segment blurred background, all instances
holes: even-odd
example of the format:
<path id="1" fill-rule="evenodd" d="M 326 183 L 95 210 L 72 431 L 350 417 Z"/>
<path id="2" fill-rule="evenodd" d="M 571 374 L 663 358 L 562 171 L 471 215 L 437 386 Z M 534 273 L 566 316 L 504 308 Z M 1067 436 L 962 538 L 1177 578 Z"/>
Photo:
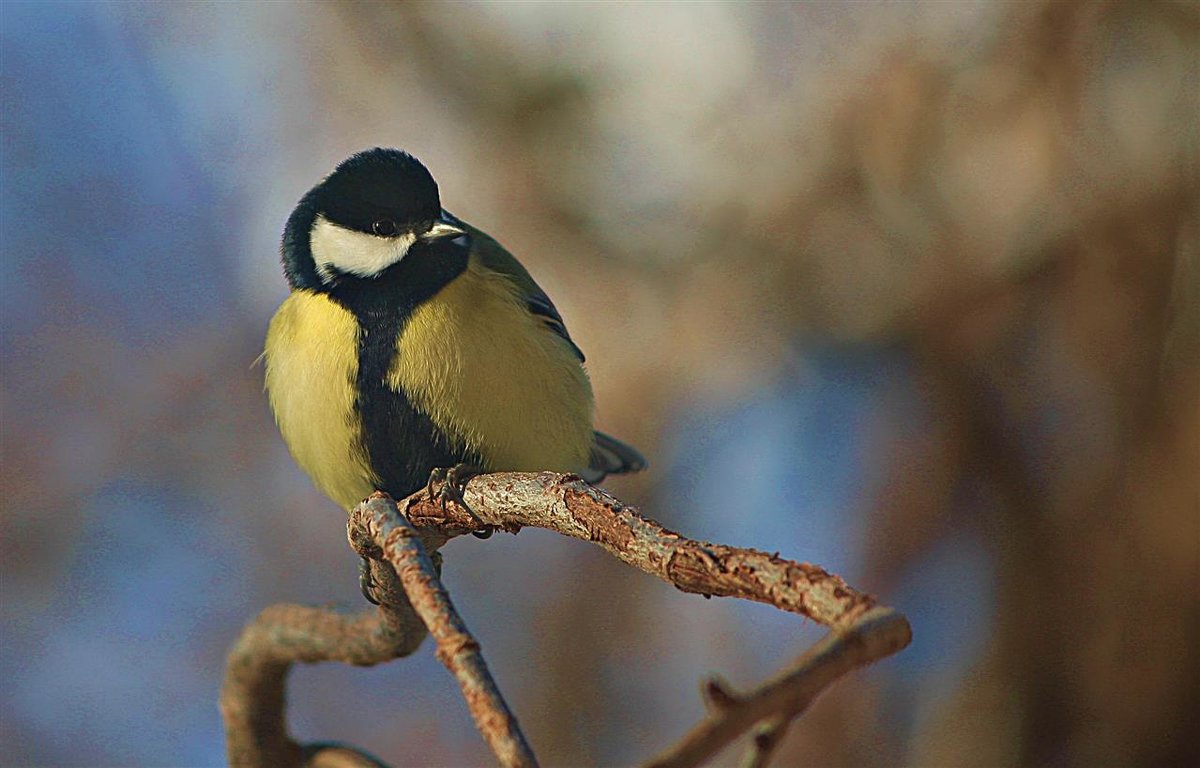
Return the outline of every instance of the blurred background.
<path id="1" fill-rule="evenodd" d="M 1200 154 L 1200 11 L 1194 2 L 971 2 L 751 4 L 5 3 L 0 6 L 0 558 L 0 764 L 219 766 L 224 748 L 216 702 L 224 655 L 243 623 L 275 600 L 362 606 L 341 513 L 295 468 L 273 425 L 255 364 L 269 317 L 286 293 L 276 251 L 286 214 L 306 190 L 353 151 L 382 144 L 412 150 L 437 176 L 446 208 L 494 234 L 523 260 L 556 302 L 589 361 L 602 428 L 641 446 L 653 469 L 607 487 L 689 536 L 770 550 L 825 566 L 910 616 L 915 642 L 900 655 L 838 683 L 791 729 L 777 763 L 821 766 L 1200 765 Z M 518 536 L 457 540 L 444 549 L 446 582 L 545 765 L 629 765 L 668 745 L 703 714 L 696 681 L 711 671 L 751 686 L 820 638 L 821 628 L 762 606 L 684 595 L 580 542 L 529 529 Z M 489 764 L 457 689 L 426 644 L 415 657 L 372 670 L 329 665 L 299 669 L 292 678 L 290 720 L 298 738 L 348 740 L 400 766 Z"/>

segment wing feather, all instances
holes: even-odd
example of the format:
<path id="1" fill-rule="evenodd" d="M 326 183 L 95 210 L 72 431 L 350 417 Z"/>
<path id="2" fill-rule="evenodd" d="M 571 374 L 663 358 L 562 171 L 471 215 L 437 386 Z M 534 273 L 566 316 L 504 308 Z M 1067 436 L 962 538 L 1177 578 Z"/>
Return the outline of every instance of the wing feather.
<path id="1" fill-rule="evenodd" d="M 518 260 L 496 241 L 485 233 L 447 213 L 447 218 L 464 227 L 470 234 L 474 252 L 482 264 L 489 270 L 505 275 L 519 287 L 530 312 L 541 319 L 544 325 L 568 344 L 580 362 L 585 362 L 584 352 L 572 341 L 561 316 L 552 301 Z"/>
<path id="2" fill-rule="evenodd" d="M 587 471 L 580 473 L 585 480 L 591 483 L 600 482 L 607 474 L 622 474 L 640 471 L 646 468 L 647 462 L 643 455 L 635 448 L 604 433 L 596 431 Z"/>

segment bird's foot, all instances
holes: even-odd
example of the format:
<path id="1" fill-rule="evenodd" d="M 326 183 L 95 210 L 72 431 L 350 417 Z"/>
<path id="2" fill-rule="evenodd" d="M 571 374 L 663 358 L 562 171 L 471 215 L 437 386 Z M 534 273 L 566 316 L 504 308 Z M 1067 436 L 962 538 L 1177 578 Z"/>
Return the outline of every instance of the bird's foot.
<path id="1" fill-rule="evenodd" d="M 369 558 L 362 556 L 360 561 L 359 572 L 359 580 L 360 590 L 364 598 L 369 602 L 375 605 L 381 604 L 374 594 L 375 586 L 371 571 L 371 564 Z"/>
<path id="2" fill-rule="evenodd" d="M 465 487 L 472 478 L 484 472 L 481 467 L 465 463 L 460 463 L 448 468 L 436 468 L 431 472 L 426 489 L 429 498 L 439 500 L 444 511 L 448 501 L 452 501 L 464 509 L 481 526 L 481 530 L 472 531 L 473 535 L 481 539 L 489 538 L 495 532 L 493 527 L 484 525 L 464 499 Z M 435 486 L 440 486 L 435 492 Z"/>

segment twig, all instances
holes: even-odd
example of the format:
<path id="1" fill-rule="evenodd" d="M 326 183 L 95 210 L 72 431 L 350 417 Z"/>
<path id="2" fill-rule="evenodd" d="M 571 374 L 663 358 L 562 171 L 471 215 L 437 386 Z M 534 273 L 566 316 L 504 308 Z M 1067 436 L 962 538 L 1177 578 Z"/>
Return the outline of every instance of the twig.
<path id="1" fill-rule="evenodd" d="M 738 695 L 718 680 L 708 680 L 703 691 L 711 713 L 676 746 L 658 756 L 650 765 L 665 768 L 697 765 L 758 724 L 757 737 L 746 757 L 747 765 L 766 765 L 790 723 L 821 691 L 845 673 L 903 649 L 912 635 L 904 617 L 817 566 L 789 561 L 764 552 L 690 540 L 667 529 L 573 475 L 506 473 L 476 477 L 464 493 L 474 515 L 454 504 L 444 507 L 422 491 L 396 504 L 380 493 L 353 510 L 347 528 L 354 548 L 370 558 L 381 610 L 350 618 L 326 611 L 295 606 L 270 607 L 247 628 L 231 653 L 222 696 L 231 764 L 237 766 L 316 765 L 316 756 L 331 757 L 335 748 L 342 763 L 369 765 L 375 758 L 347 747 L 331 745 L 324 752 L 298 746 L 287 734 L 283 719 L 284 680 L 289 665 L 297 661 L 339 660 L 364 666 L 411 653 L 424 638 L 426 625 L 438 641 L 438 656 L 458 680 L 477 725 L 503 765 L 534 765 L 534 758 L 484 665 L 478 646 L 457 615 L 430 559 L 449 538 L 488 526 L 512 532 L 526 526 L 540 527 L 599 544 L 619 559 L 688 592 L 754 600 L 811 618 L 834 630 L 785 673 L 747 694 Z"/>
<path id="2" fill-rule="evenodd" d="M 389 563 L 393 565 L 412 606 L 436 641 L 438 658 L 456 678 L 477 726 L 503 767 L 536 767 L 536 760 L 485 664 L 478 643 L 469 632 L 453 605 L 415 528 L 398 511 L 396 503 L 385 494 L 376 493 L 352 512 L 349 527 L 366 529 Z"/>
<path id="3" fill-rule="evenodd" d="M 751 738 L 751 742 L 747 748 L 740 764 L 741 768 L 765 768 L 770 762 L 776 750 L 786 734 L 791 722 L 792 718 L 784 715 L 779 715 L 759 724 Z"/>
<path id="4" fill-rule="evenodd" d="M 288 734 L 284 720 L 285 678 L 292 664 L 299 662 L 339 661 L 360 666 L 371 666 L 413 653 L 428 633 L 405 599 L 395 574 L 377 572 L 377 588 L 386 598 L 381 608 L 347 616 L 331 610 L 298 605 L 282 604 L 268 607 L 245 628 L 228 656 L 219 704 L 225 724 L 229 762 L 234 766 L 293 766 L 311 763 L 318 752 L 301 747 Z M 378 760 L 362 753 L 369 760 Z"/>
<path id="5" fill-rule="evenodd" d="M 800 614 L 835 629 L 847 628 L 878 603 L 873 596 L 852 590 L 841 578 L 814 565 L 786 560 L 776 554 L 691 540 L 639 515 L 638 511 L 573 475 L 549 473 L 500 473 L 476 477 L 466 487 L 465 499 L 476 514 L 474 518 L 453 504 L 446 509 L 419 493 L 401 503 L 407 518 L 424 533 L 436 531 L 451 536 L 478 529 L 481 523 L 512 532 L 526 526 L 544 528 L 598 544 L 625 563 L 667 581 L 683 591 L 712 596 L 731 596 L 769 604 L 786 611 Z"/>
<path id="6" fill-rule="evenodd" d="M 709 680 L 704 691 L 711 715 L 673 749 L 661 755 L 649 765 L 675 768 L 699 764 L 761 721 L 757 740 L 746 757 L 749 765 L 766 765 L 790 723 L 820 691 L 848 672 L 903 649 L 911 641 L 911 629 L 902 614 L 879 606 L 873 596 L 855 591 L 840 578 L 815 565 L 793 562 L 759 551 L 690 540 L 638 514 L 636 510 L 572 475 L 514 473 L 482 476 L 469 482 L 464 498 L 476 514 L 472 515 L 454 506 L 445 509 L 421 493 L 404 501 L 405 515 L 425 533 L 453 536 L 485 524 L 514 532 L 523 526 L 542 527 L 598 544 L 624 562 L 663 579 L 682 590 L 706 595 L 733 596 L 765 603 L 811 618 L 835 630 L 783 675 L 747 696 L 736 696 L 717 680 Z"/>
<path id="7" fill-rule="evenodd" d="M 911 639 L 911 630 L 903 616 L 889 608 L 876 608 L 846 632 L 831 633 L 799 658 L 791 668 L 748 694 L 740 695 L 725 693 L 732 698 L 726 705 L 713 711 L 675 746 L 652 759 L 645 768 L 685 768 L 698 765 L 724 748 L 758 722 L 777 720 L 787 722 L 801 714 L 819 693 L 849 671 L 877 661 L 906 647 Z"/>

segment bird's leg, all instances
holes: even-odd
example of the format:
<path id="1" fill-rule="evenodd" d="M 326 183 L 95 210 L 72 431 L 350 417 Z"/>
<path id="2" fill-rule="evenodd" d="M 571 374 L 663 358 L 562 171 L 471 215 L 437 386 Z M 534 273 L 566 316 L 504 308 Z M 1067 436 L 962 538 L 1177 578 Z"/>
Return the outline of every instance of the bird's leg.
<path id="1" fill-rule="evenodd" d="M 429 476 L 426 487 L 427 496 L 431 502 L 438 498 L 442 498 L 441 492 L 435 492 L 435 487 L 445 482 L 449 472 L 449 468 L 439 467 L 434 467 Z"/>
<path id="2" fill-rule="evenodd" d="M 490 537 L 494 531 L 493 526 L 485 526 L 466 502 L 463 495 L 467 484 L 472 478 L 485 472 L 480 466 L 464 463 L 460 463 L 448 468 L 435 468 L 431 473 L 427 486 L 427 492 L 431 500 L 435 498 L 439 499 L 444 510 L 448 501 L 452 501 L 463 508 L 467 513 L 479 523 L 482 529 L 471 533 L 478 538 L 485 539 Z M 433 488 L 440 483 L 440 487 L 435 494 Z"/>

